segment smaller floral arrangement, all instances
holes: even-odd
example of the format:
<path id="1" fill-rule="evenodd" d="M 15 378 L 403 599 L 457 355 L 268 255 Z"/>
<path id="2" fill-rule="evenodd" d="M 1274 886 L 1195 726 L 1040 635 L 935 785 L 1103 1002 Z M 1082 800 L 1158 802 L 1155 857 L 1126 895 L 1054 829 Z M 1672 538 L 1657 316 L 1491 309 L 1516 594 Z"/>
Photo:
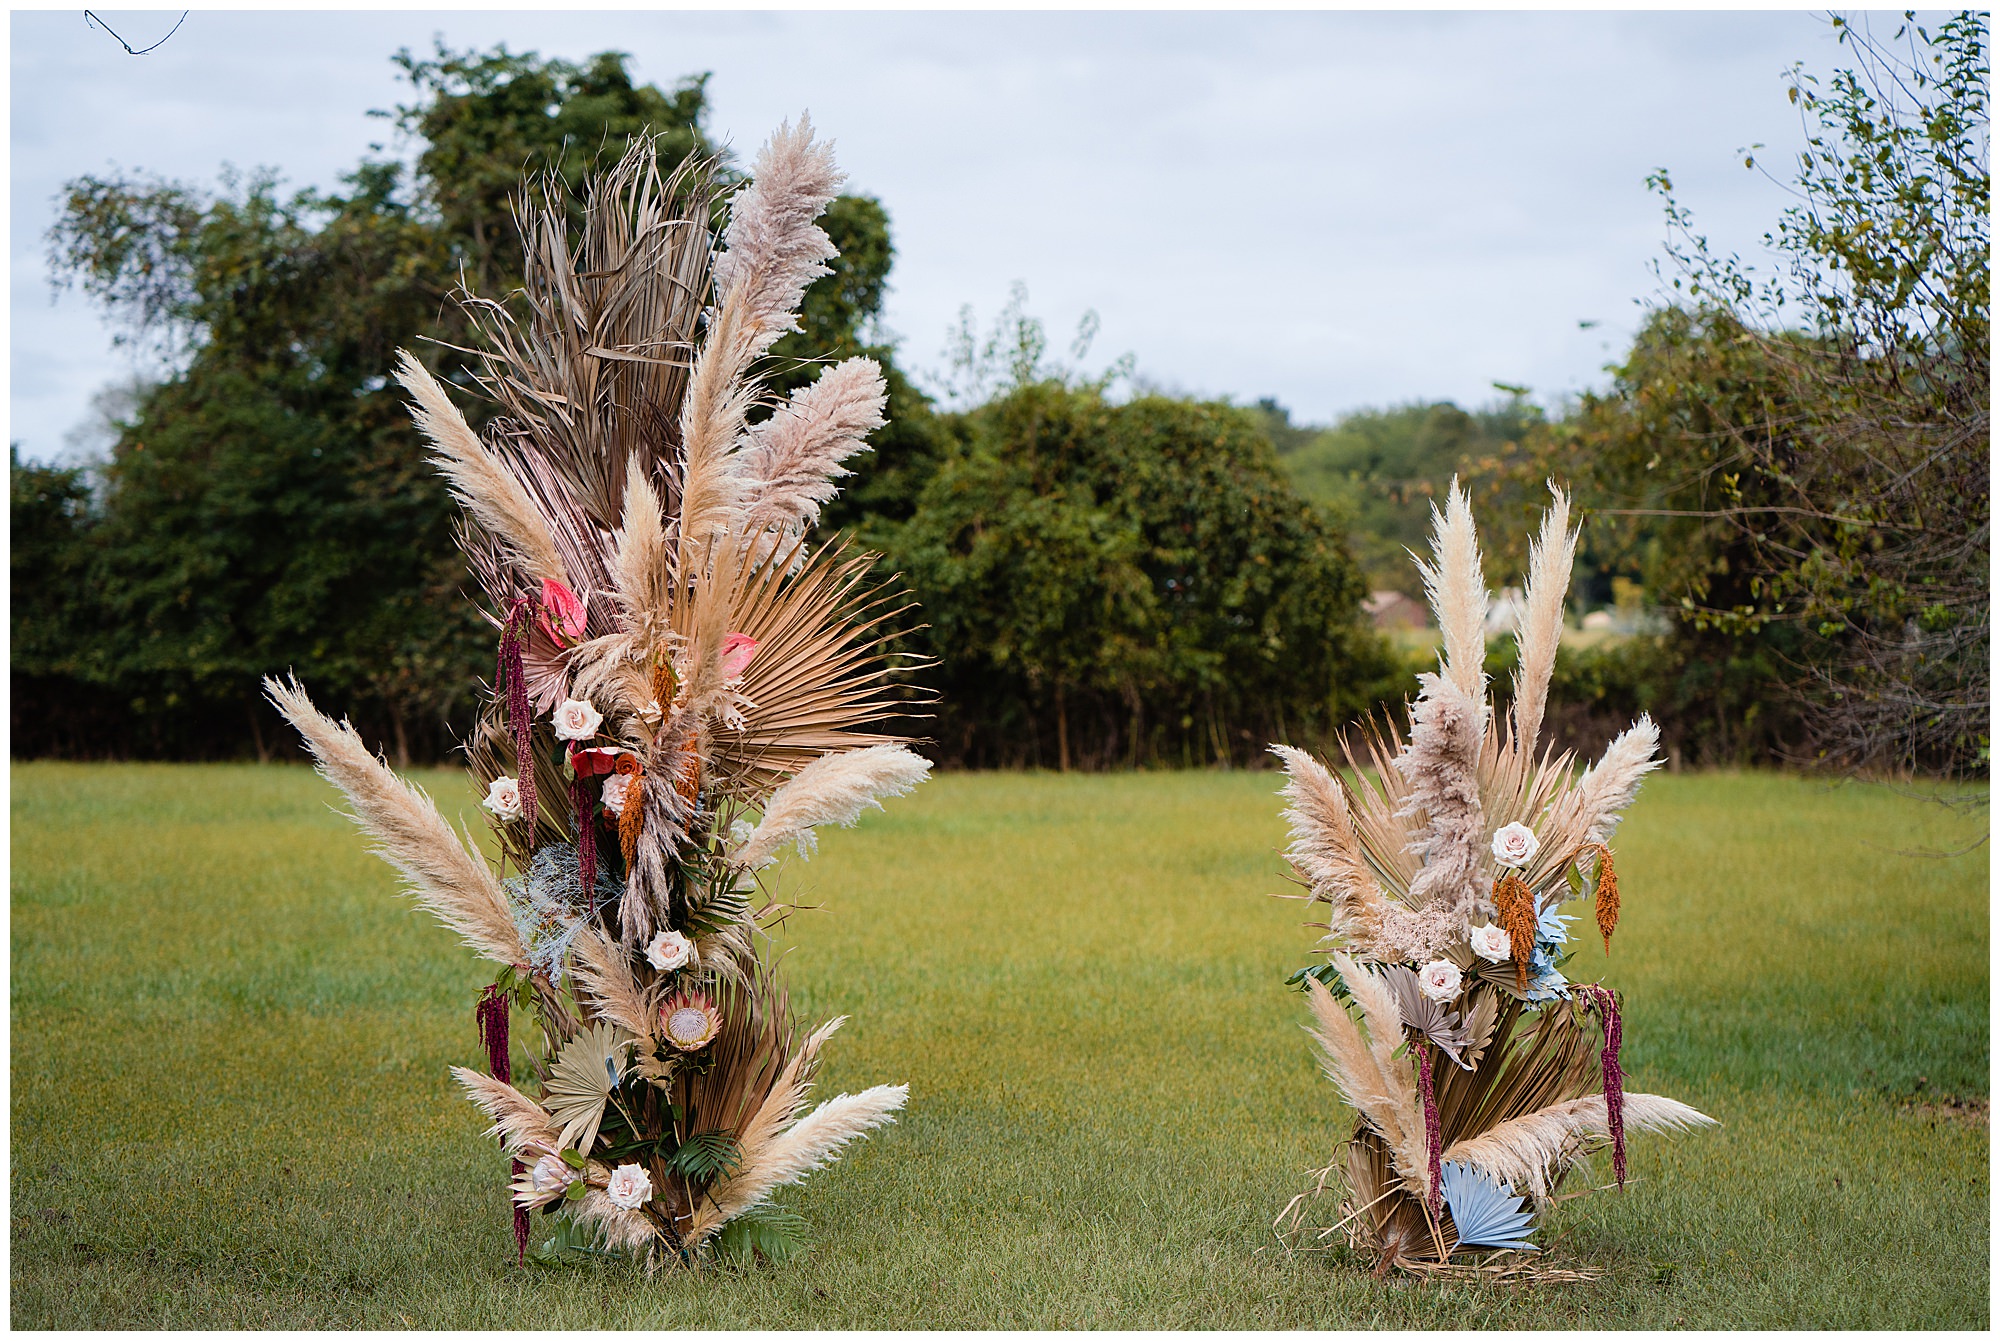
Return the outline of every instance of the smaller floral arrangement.
<path id="1" fill-rule="evenodd" d="M 1624 1090 L 1619 997 L 1601 984 L 1572 982 L 1569 901 L 1589 896 L 1607 955 L 1618 919 L 1619 891 L 1609 840 L 1644 776 L 1656 766 L 1657 729 L 1644 716 L 1583 773 L 1538 744 L 1576 540 L 1560 490 L 1532 547 L 1512 704 L 1504 722 L 1489 701 L 1483 664 L 1487 594 L 1469 504 L 1454 480 L 1423 575 L 1445 645 L 1439 672 L 1422 676 L 1406 741 L 1389 725 L 1371 729 L 1364 752 L 1346 749 L 1352 784 L 1301 750 L 1274 745 L 1286 769 L 1291 862 L 1310 899 L 1328 906 L 1322 959 L 1291 976 L 1308 994 L 1324 1070 L 1359 1118 L 1340 1155 L 1278 1219 L 1287 1244 L 1320 1243 L 1340 1230 L 1386 1270 L 1441 1271 L 1471 1252 L 1533 1253 L 1532 1225 L 1570 1171 L 1595 1150 L 1610 1149 L 1616 1186 L 1625 1185 L 1627 1135 L 1707 1126 L 1711 1119 L 1674 1099 Z M 1331 1179 L 1347 1188 L 1337 1223 L 1307 1234 L 1306 1210 Z"/>

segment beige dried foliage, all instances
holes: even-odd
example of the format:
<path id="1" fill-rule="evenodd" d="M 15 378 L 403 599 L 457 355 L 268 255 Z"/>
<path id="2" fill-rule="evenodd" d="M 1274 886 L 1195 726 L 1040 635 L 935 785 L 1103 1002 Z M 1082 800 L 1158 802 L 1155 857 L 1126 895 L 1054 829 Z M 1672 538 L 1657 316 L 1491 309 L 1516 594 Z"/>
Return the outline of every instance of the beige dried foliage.
<path id="1" fill-rule="evenodd" d="M 766 420 L 749 431 L 747 445 L 737 454 L 746 503 L 741 532 L 754 536 L 771 529 L 797 534 L 817 522 L 821 507 L 835 496 L 837 479 L 850 473 L 842 464 L 848 456 L 865 448 L 865 436 L 885 423 L 886 387 L 878 363 L 857 356 L 825 370 L 818 379 L 795 393 Z"/>
<path id="2" fill-rule="evenodd" d="M 1468 496 L 1454 475 L 1442 514 L 1433 503 L 1433 562 L 1427 563 L 1413 554 L 1443 639 L 1442 673 L 1470 700 L 1483 703 L 1486 688 L 1484 631 L 1490 596 L 1484 581 L 1482 562 Z"/>
<path id="3" fill-rule="evenodd" d="M 481 442 L 431 373 L 407 351 L 399 350 L 395 376 L 415 400 L 412 418 L 436 450 L 432 460 L 449 481 L 454 495 L 477 526 L 506 546 L 524 573 L 536 580 L 565 580 L 565 572 L 546 521 L 519 480 Z"/>
<path id="4" fill-rule="evenodd" d="M 671 611 L 675 588 L 672 551 L 659 498 L 639 457 L 629 459 L 623 502 L 623 515 L 612 567 L 616 596 L 626 620 L 633 652 L 642 655 L 671 627 Z M 638 658 L 630 653 L 618 664 L 629 667 Z"/>
<path id="5" fill-rule="evenodd" d="M 1331 905 L 1330 936 L 1364 951 L 1372 950 L 1387 902 L 1373 871 L 1369 867 L 1355 831 L 1343 782 L 1305 752 L 1288 746 L 1272 746 L 1272 751 L 1284 762 L 1288 780 L 1281 794 L 1290 802 L 1285 814 L 1292 841 L 1285 854 L 1316 895 Z"/>
<path id="6" fill-rule="evenodd" d="M 462 1066 L 454 1066 L 449 1069 L 471 1101 L 493 1120 L 493 1126 L 484 1135 L 501 1137 L 509 1152 L 517 1154 L 537 1146 L 547 1149 L 559 1149 L 559 1126 L 546 1109 L 507 1083 Z"/>
<path id="7" fill-rule="evenodd" d="M 1604 1095 L 1596 1094 L 1560 1102 L 1498 1124 L 1470 1138 L 1454 1142 L 1442 1155 L 1443 1160 L 1473 1165 L 1512 1186 L 1525 1188 L 1539 1200 L 1549 1196 L 1554 1176 L 1579 1156 L 1587 1142 L 1610 1137 Z M 1647 1093 L 1626 1093 L 1624 1099 L 1623 1123 L 1627 1134 L 1673 1133 L 1711 1125 L 1716 1120 L 1677 1100 Z"/>
<path id="8" fill-rule="evenodd" d="M 904 795 L 927 777 L 932 764 L 901 745 L 884 744 L 823 756 L 809 764 L 770 796 L 761 820 L 741 847 L 730 854 L 731 863 L 755 869 L 766 863 L 788 842 L 795 843 L 803 857 L 816 850 L 815 829 L 826 824 L 853 825 L 867 808 L 880 808 L 881 798 Z"/>
<path id="9" fill-rule="evenodd" d="M 471 841 L 453 830 L 422 790 L 398 777 L 386 764 L 369 752 L 350 724 L 336 723 L 318 711 L 295 678 L 284 682 L 266 676 L 263 686 L 271 702 L 304 738 L 316 761 L 317 770 L 347 796 L 354 821 L 374 840 L 374 851 L 401 873 L 418 902 L 480 955 L 506 966 L 527 959 L 504 892 Z"/>
<path id="10" fill-rule="evenodd" d="M 657 995 L 641 986 L 623 949 L 613 945 L 596 927 L 588 927 L 574 939 L 571 966 L 578 995 L 600 1018 L 611 1021 L 641 1039 L 655 1034 Z"/>
<path id="11" fill-rule="evenodd" d="M 718 1202 L 714 1219 L 702 1222 L 701 1237 L 761 1202 L 778 1189 L 798 1182 L 836 1160 L 841 1149 L 878 1127 L 895 1121 L 894 1114 L 907 1103 L 908 1085 L 877 1085 L 857 1094 L 841 1094 L 819 1105 L 766 1145 L 754 1163 L 746 1160 L 745 1168 L 731 1183 L 729 1202 Z M 690 1236 L 698 1241 L 697 1232 L 691 1229 Z"/>
<path id="12" fill-rule="evenodd" d="M 1539 536 L 1531 543 L 1528 580 L 1516 632 L 1519 660 L 1515 677 L 1514 736 L 1518 750 L 1532 756 L 1538 740 L 1547 700 L 1547 693 L 1563 630 L 1564 605 L 1569 588 L 1575 548 L 1581 531 L 1569 530 L 1569 496 L 1549 481 L 1553 503 L 1543 517 Z"/>

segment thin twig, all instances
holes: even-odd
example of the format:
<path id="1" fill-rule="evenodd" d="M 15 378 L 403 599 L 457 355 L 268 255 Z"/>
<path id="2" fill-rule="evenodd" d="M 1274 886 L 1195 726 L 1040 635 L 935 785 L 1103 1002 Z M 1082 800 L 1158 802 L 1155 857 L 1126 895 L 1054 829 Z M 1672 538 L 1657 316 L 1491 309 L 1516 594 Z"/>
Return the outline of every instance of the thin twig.
<path id="1" fill-rule="evenodd" d="M 184 11 L 180 18 L 169 32 L 157 42 L 145 48 L 136 50 L 97 15 L 93 11 L 86 9 L 84 14 L 87 24 L 95 24 L 117 40 L 129 55 L 139 56 L 147 54 L 161 46 L 175 34 L 191 11 Z"/>

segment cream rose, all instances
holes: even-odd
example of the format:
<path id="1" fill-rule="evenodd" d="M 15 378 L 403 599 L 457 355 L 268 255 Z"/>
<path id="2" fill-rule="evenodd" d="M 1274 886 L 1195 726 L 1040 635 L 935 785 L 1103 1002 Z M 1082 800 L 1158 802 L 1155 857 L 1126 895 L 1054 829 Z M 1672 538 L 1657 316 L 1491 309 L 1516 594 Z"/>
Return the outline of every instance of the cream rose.
<path id="1" fill-rule="evenodd" d="M 1539 840 L 1532 830 L 1518 822 L 1512 822 L 1495 831 L 1492 841 L 1492 853 L 1497 863 L 1509 867 L 1525 867 L 1534 857 L 1539 848 Z"/>
<path id="2" fill-rule="evenodd" d="M 1474 953 L 1482 959 L 1495 963 L 1510 959 L 1512 951 L 1510 935 L 1501 926 L 1489 924 L 1472 930 L 1470 934 L 1470 946 Z"/>
<path id="3" fill-rule="evenodd" d="M 614 774 L 605 781 L 602 789 L 601 798 L 603 805 L 614 813 L 622 815 L 624 810 L 631 782 L 632 775 L 624 774 Z"/>
<path id="4" fill-rule="evenodd" d="M 666 972 L 680 969 L 692 961 L 697 953 L 693 942 L 680 932 L 669 930 L 660 930 L 645 947 L 648 961 L 656 971 Z"/>
<path id="5" fill-rule="evenodd" d="M 519 820 L 523 813 L 519 784 L 517 778 L 504 776 L 494 780 L 482 805 L 503 822 L 513 822 Z"/>
<path id="6" fill-rule="evenodd" d="M 1462 980 L 1461 970 L 1449 960 L 1439 960 L 1424 966 L 1419 974 L 1419 986 L 1423 995 L 1434 1001 L 1445 1001 L 1457 996 Z"/>
<path id="7" fill-rule="evenodd" d="M 603 721 L 602 715 L 589 701 L 580 699 L 566 699 L 553 711 L 552 718 L 556 734 L 562 739 L 575 741 L 588 740 L 596 735 Z"/>
<path id="8" fill-rule="evenodd" d="M 615 1205 L 628 1210 L 636 1210 L 652 1197 L 653 1189 L 649 1176 L 643 1167 L 635 1163 L 618 1165 L 610 1174 L 605 1191 L 607 1196 Z"/>

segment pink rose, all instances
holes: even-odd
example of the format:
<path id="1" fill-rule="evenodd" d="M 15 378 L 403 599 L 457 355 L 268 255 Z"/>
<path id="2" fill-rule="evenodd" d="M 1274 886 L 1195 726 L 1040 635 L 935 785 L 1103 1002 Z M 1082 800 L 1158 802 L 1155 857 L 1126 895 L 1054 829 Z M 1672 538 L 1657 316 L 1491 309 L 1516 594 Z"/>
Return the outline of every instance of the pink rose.
<path id="1" fill-rule="evenodd" d="M 512 777 L 499 777 L 490 784 L 488 795 L 481 804 L 503 822 L 513 822 L 522 818 L 523 808 L 518 780 Z"/>
<path id="2" fill-rule="evenodd" d="M 1492 841 L 1492 852 L 1496 863 L 1508 867 L 1525 867 L 1534 857 L 1539 848 L 1539 840 L 1532 830 L 1518 822 L 1512 822 L 1495 831 Z"/>

